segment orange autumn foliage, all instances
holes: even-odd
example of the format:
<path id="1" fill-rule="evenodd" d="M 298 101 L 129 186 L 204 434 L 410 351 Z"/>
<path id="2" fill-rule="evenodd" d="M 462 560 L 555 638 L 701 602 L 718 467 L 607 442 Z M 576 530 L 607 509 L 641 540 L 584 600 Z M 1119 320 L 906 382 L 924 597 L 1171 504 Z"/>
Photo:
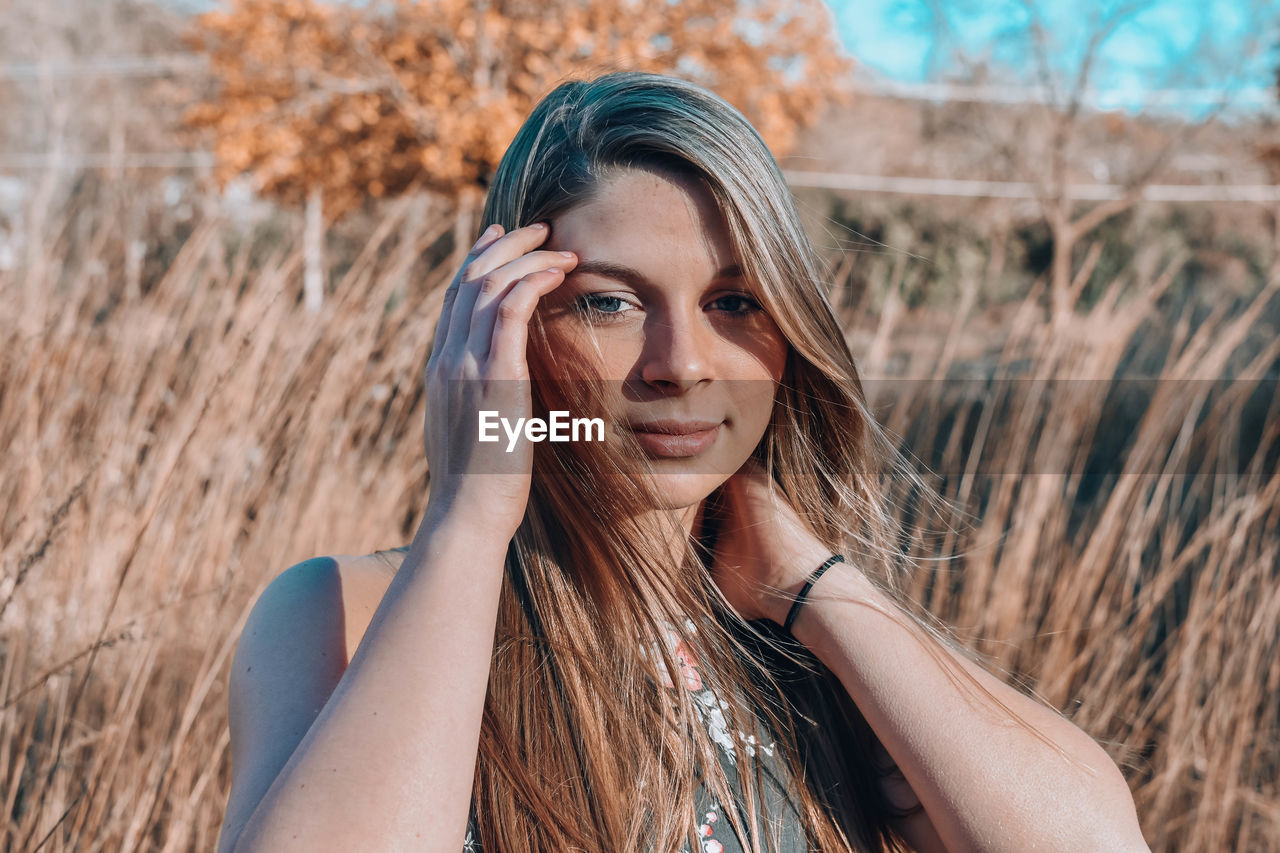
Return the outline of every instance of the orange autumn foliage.
<path id="1" fill-rule="evenodd" d="M 338 216 L 366 199 L 424 189 L 451 197 L 483 188 L 516 130 L 538 99 L 566 75 L 618 68 L 675 73 L 718 92 L 750 118 L 779 157 L 793 146 L 798 130 L 815 122 L 826 103 L 843 98 L 841 81 L 852 68 L 835 39 L 832 21 L 821 0 L 681 0 L 672 3 L 635 0 L 430 0 L 392 0 L 362 8 L 303 0 L 229 0 L 223 9 L 199 16 L 190 38 L 193 47 L 207 53 L 220 86 L 214 96 L 188 110 L 186 124 L 212 132 L 219 182 L 244 174 L 254 175 L 264 196 L 299 205 L 313 186 L 322 189 L 329 218 Z"/>

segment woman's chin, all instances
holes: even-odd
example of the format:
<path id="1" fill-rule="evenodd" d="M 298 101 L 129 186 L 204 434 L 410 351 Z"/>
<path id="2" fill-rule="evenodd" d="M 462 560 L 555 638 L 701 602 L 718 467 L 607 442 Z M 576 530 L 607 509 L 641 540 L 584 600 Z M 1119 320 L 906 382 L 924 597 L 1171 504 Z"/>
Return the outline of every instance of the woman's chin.
<path id="1" fill-rule="evenodd" d="M 704 472 L 654 473 L 653 478 L 657 501 L 655 509 L 666 510 L 678 510 L 697 505 L 709 495 L 726 480 L 726 476 L 717 472 Z"/>

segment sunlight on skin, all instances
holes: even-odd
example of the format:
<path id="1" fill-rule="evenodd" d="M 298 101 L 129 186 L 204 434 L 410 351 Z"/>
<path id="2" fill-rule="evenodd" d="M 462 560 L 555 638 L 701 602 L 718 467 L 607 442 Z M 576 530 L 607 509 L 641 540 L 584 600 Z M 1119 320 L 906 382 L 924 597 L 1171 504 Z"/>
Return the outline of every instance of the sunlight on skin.
<path id="1" fill-rule="evenodd" d="M 543 299 L 540 309 L 556 353 L 598 366 L 616 398 L 607 401 L 606 410 L 621 412 L 625 421 L 670 418 L 724 421 L 712 446 L 694 457 L 654 459 L 667 503 L 657 511 L 680 510 L 685 531 L 693 531 L 700 503 L 748 460 L 770 422 L 777 386 L 782 376 L 790 346 L 771 317 L 759 306 L 750 284 L 739 273 L 727 228 L 708 191 L 694 182 L 636 168 L 607 177 L 593 198 L 554 218 L 547 248 L 574 252 L 580 260 L 563 285 Z M 601 269 L 602 264 L 628 268 L 641 276 L 637 281 L 616 269 Z"/>

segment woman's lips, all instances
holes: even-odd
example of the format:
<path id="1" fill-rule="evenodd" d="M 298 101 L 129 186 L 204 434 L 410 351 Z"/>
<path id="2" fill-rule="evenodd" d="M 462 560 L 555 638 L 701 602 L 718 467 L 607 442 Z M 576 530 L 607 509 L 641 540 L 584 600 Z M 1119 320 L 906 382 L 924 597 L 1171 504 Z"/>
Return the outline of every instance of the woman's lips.
<path id="1" fill-rule="evenodd" d="M 720 433 L 723 422 L 710 427 L 699 428 L 677 427 L 666 424 L 652 424 L 652 430 L 661 429 L 662 431 L 652 431 L 643 428 L 650 425 L 635 425 L 630 428 L 642 449 L 654 456 L 673 458 L 681 458 L 695 456 L 705 451 L 712 446 Z M 678 432 L 674 429 L 690 429 L 685 432 Z"/>

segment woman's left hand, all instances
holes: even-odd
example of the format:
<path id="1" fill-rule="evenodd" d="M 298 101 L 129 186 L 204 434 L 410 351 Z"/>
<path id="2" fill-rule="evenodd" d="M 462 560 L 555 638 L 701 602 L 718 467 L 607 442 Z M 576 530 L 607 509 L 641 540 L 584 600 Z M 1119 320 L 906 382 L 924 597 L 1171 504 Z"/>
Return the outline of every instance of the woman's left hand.
<path id="1" fill-rule="evenodd" d="M 715 541 L 712 577 L 726 598 L 745 620 L 766 619 L 782 624 L 796 594 L 809 576 L 832 552 L 810 530 L 776 487 L 772 489 L 765 468 L 750 458 L 720 489 L 714 514 L 718 530 Z"/>

